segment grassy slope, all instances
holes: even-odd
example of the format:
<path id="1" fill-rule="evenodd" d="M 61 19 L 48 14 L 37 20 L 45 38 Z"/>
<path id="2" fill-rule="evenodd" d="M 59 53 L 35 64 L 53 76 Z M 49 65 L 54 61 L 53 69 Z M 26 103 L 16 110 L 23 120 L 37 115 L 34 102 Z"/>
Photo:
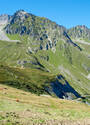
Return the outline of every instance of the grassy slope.
<path id="1" fill-rule="evenodd" d="M 19 68 L 21 67 L 15 68 L 1 65 L 0 68 L 0 84 L 6 84 L 10 86 L 12 86 L 19 89 L 23 89 L 23 90 L 38 94 L 38 95 L 42 94 L 46 94 L 46 92 L 44 88 L 48 87 L 50 86 L 50 82 L 54 79 L 55 79 L 55 76 L 54 75 L 44 71 L 35 69 L 27 68 Z"/>
<path id="2" fill-rule="evenodd" d="M 22 124 L 26 125 L 31 124 L 47 123 L 52 124 L 57 124 L 61 122 L 62 124 L 66 121 L 67 125 L 73 124 L 73 120 L 77 121 L 82 122 L 82 119 L 86 119 L 85 123 L 90 122 L 89 117 L 90 119 L 90 107 L 84 104 L 81 104 L 74 101 L 62 100 L 54 98 L 47 96 L 45 97 L 37 96 L 33 94 L 12 88 L 8 86 L 5 86 L 4 83 L 7 84 L 12 85 L 17 88 L 22 88 L 23 90 L 27 90 L 27 89 L 26 85 L 30 84 L 31 86 L 31 90 L 29 89 L 30 91 L 33 90 L 33 92 L 39 95 L 42 94 L 46 94 L 46 93 L 43 89 L 44 83 L 47 81 L 51 81 L 58 73 L 62 73 L 66 78 L 69 82 L 71 86 L 81 94 L 83 95 L 86 94 L 90 94 L 89 80 L 82 76 L 81 72 L 86 75 L 89 73 L 84 69 L 82 67 L 82 62 L 87 64 L 88 65 L 89 65 L 89 61 L 84 53 L 86 52 L 85 50 L 81 52 L 75 48 L 66 45 L 67 50 L 65 53 L 65 47 L 62 41 L 59 42 L 56 49 L 56 51 L 54 54 L 51 50 L 47 51 L 38 51 L 38 53 L 34 54 L 27 54 L 27 49 L 30 44 L 27 40 L 26 41 L 27 37 L 22 38 L 24 39 L 19 38 L 21 41 L 21 43 L 14 43 L 2 41 L 0 41 L 0 94 L 0 109 L 1 107 L 0 118 L 1 122 L 0 123 L 4 123 L 3 122 L 7 125 L 12 125 L 12 123 L 19 124 L 23 123 Z M 36 69 L 36 66 L 33 67 L 33 65 L 29 65 L 29 68 L 20 68 L 20 65 L 17 64 L 17 60 L 30 60 L 35 61 L 33 57 L 36 56 L 41 63 L 42 64 L 49 70 L 53 73 L 49 73 L 45 71 L 39 70 Z M 44 57 L 49 56 L 49 61 L 45 61 L 47 60 L 41 58 L 42 54 Z M 69 53 L 66 52 L 69 50 Z M 78 124 L 77 122 L 76 125 Z"/>
<path id="3" fill-rule="evenodd" d="M 35 55 L 38 58 L 41 63 L 42 64 L 50 71 L 55 75 L 59 73 L 63 74 L 69 82 L 73 88 L 81 94 L 81 95 L 90 94 L 89 80 L 86 78 L 89 73 L 82 67 L 82 64 L 87 64 L 85 65 L 90 66 L 89 59 L 83 53 L 84 51 L 81 52 L 76 48 L 67 44 L 62 41 L 58 42 L 57 46 L 56 47 L 56 52 L 54 53 L 50 50 L 46 51 L 42 50 L 43 51 L 38 51 L 38 53 L 34 54 L 28 54 L 27 51 L 28 47 L 30 46 L 32 41 L 28 41 L 26 36 L 21 37 L 13 35 L 8 37 L 12 38 L 10 39 L 15 39 L 15 37 L 21 41 L 21 43 L 14 43 L 2 41 L 0 41 L 0 47 L 1 45 L 0 52 L 0 62 L 12 66 L 21 66 L 17 64 L 17 60 L 21 60 L 30 61 L 30 60 L 35 61 L 33 58 Z M 47 60 L 41 58 L 42 55 L 44 57 L 48 56 L 49 57 L 49 61 L 45 61 Z M 34 66 L 32 65 L 28 64 L 26 65 L 32 68 Z M 35 65 L 34 68 L 36 67 Z"/>
<path id="4" fill-rule="evenodd" d="M 49 55 L 49 62 L 53 67 L 51 71 L 55 73 L 55 72 L 58 73 L 62 73 L 71 84 L 78 92 L 82 94 L 86 94 L 86 93 L 90 94 L 90 89 L 88 87 L 90 86 L 89 84 L 89 80 L 84 76 L 86 76 L 90 73 L 86 71 L 82 66 L 82 64 L 87 64 L 85 65 L 90 66 L 89 60 L 83 52 L 83 51 L 81 52 L 76 48 L 67 45 L 67 46 L 68 47 L 64 48 L 65 47 L 63 43 L 61 42 L 63 41 L 60 41 L 57 46 L 56 48 L 56 52 L 54 53 L 50 50 L 46 52 L 44 50 L 43 54 L 44 53 L 43 55 Z M 39 58 L 40 56 L 40 52 L 42 55 L 42 51 L 41 51 L 37 54 Z M 41 60 L 43 64 L 44 63 L 46 62 Z M 46 64 L 44 64 L 49 67 L 47 63 L 47 65 Z"/>
<path id="5" fill-rule="evenodd" d="M 68 125 L 71 125 L 75 123 L 75 125 L 79 124 L 84 125 L 82 124 L 86 125 L 90 123 L 90 107 L 84 104 L 79 103 L 79 102 L 64 100 L 54 98 L 47 96 L 45 98 L 44 94 L 43 96 L 37 96 L 33 94 L 20 90 L 3 85 L 0 84 L 0 125 L 11 125 L 15 124 L 20 125 L 31 125 L 36 124 L 34 125 L 45 124 L 58 124 L 62 123 L 62 125 L 65 123 Z"/>

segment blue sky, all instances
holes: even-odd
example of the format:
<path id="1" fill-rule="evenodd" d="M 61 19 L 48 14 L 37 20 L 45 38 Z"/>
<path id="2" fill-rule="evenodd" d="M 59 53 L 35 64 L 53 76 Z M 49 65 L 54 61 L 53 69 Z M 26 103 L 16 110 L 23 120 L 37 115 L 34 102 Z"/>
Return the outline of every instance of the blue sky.
<path id="1" fill-rule="evenodd" d="M 90 29 L 90 0 L 0 0 L 0 14 L 8 14 L 12 15 L 16 10 L 23 9 L 28 12 L 32 13 L 38 16 L 43 16 L 48 18 L 52 20 L 61 25 L 63 25 L 68 28 L 69 28 L 76 25 L 85 25 L 89 27 Z"/>

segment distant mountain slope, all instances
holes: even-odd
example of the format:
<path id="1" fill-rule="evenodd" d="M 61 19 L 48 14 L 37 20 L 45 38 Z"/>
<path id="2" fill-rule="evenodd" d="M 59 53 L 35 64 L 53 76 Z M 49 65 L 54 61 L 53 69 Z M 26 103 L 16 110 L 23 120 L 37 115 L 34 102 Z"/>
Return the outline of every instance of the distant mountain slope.
<path id="1" fill-rule="evenodd" d="M 6 34 L 4 30 L 4 28 L 9 22 L 10 24 L 10 21 L 12 17 L 13 16 L 11 16 L 4 14 L 5 15 L 1 15 L 0 18 L 0 40 L 1 40 L 5 41 L 3 40 L 13 42 L 17 42 L 19 40 L 10 40 Z"/>
<path id="2" fill-rule="evenodd" d="M 71 38 L 76 39 L 81 39 L 79 38 L 86 40 L 86 41 L 90 41 L 90 29 L 83 25 L 80 25 L 76 26 L 72 28 L 71 27 L 68 31 L 67 29 L 67 32 Z"/>
<path id="3" fill-rule="evenodd" d="M 36 50 L 38 49 L 42 49 L 47 50 L 56 46 L 57 42 L 61 39 L 65 40 L 64 41 L 69 43 L 75 46 L 80 49 L 80 47 L 72 41 L 66 32 L 66 28 L 53 22 L 48 19 L 43 17 L 39 17 L 28 13 L 22 10 L 18 11 L 13 15 L 11 20 L 9 24 L 5 27 L 5 30 L 7 34 L 18 34 L 22 36 L 23 35 L 28 35 L 28 39 L 32 39 L 32 41 L 37 41 L 32 44 L 36 45 Z"/>
<path id="4" fill-rule="evenodd" d="M 12 17 L 6 14 L 2 15 L 0 15 L 0 26 L 2 24 L 6 24 L 10 22 L 11 18 Z"/>

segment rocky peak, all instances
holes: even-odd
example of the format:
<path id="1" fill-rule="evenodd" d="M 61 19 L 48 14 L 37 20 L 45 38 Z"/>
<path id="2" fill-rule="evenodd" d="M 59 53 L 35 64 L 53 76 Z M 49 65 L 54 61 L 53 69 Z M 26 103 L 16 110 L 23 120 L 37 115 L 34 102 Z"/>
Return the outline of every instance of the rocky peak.
<path id="1" fill-rule="evenodd" d="M 31 15 L 23 10 L 19 10 L 17 11 L 16 12 L 12 17 L 12 21 L 11 19 L 10 24 L 14 24 L 20 22 L 25 22 L 23 21 Z"/>
<path id="2" fill-rule="evenodd" d="M 87 26 L 83 25 L 78 25 L 75 27 L 74 28 L 85 30 L 89 30 Z"/>
<path id="3" fill-rule="evenodd" d="M 23 10 L 19 10 L 17 11 L 16 11 L 15 15 L 18 16 L 22 17 L 23 16 L 27 15 L 28 13 Z"/>
<path id="4" fill-rule="evenodd" d="M 67 32 L 70 36 L 71 37 L 75 39 L 77 38 L 81 38 L 85 39 L 90 40 L 90 29 L 88 28 L 84 25 L 79 25 L 77 26 L 76 26 L 72 28 L 70 28 Z"/>

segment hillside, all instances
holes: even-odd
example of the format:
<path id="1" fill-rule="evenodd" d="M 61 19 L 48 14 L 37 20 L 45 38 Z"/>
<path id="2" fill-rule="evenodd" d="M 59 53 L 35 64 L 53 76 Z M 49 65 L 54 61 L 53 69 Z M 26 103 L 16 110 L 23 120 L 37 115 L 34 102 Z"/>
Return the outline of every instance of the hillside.
<path id="1" fill-rule="evenodd" d="M 44 95 L 40 96 L 35 96 L 37 95 L 33 94 L 14 88 L 5 85 L 1 85 L 0 83 L 0 125 L 48 125 L 61 125 L 59 124 L 66 125 L 89 125 L 90 121 L 90 106 L 85 105 L 87 104 L 82 104 L 78 102 L 68 100 L 52 98 L 52 97 Z"/>
<path id="2" fill-rule="evenodd" d="M 18 10 L 12 17 L 11 15 L 9 19 L 4 27 L 3 31 L 7 36 L 10 41 L 4 40 L 0 41 L 0 57 L 1 71 L 11 76 L 9 81 L 8 83 L 7 81 L 3 81 L 3 83 L 11 85 L 16 87 L 19 86 L 19 88 L 27 90 L 31 92 L 42 94 L 42 93 L 46 93 L 46 82 L 50 84 L 47 85 L 53 89 L 51 90 L 48 89 L 47 93 L 52 95 L 57 96 L 61 98 L 71 99 L 80 98 L 85 98 L 85 100 L 89 101 L 90 90 L 89 77 L 88 77 L 90 73 L 90 58 L 88 58 L 87 51 L 85 48 L 83 51 L 83 47 L 80 44 L 73 42 L 67 33 L 67 29 L 62 26 L 60 26 L 54 22 L 53 22 L 48 19 L 43 17 L 39 17 L 21 10 Z M 36 80 L 33 84 L 33 75 L 37 76 L 36 77 L 35 80 Z M 1 73 L 1 77 L 4 79 L 8 77 L 7 75 L 3 77 Z M 46 74 L 44 80 L 44 75 L 39 75 L 38 77 L 38 74 L 44 74 L 42 73 Z M 30 89 L 26 88 L 27 83 Z M 24 82 L 23 80 L 22 75 L 24 75 L 23 77 L 25 77 Z M 21 78 L 19 79 L 15 78 L 15 76 Z M 10 74 L 14 74 L 13 78 Z M 53 75 L 53 78 L 50 76 L 49 75 Z M 23 73 L 21 69 L 21 67 L 23 69 Z M 12 84 L 10 83 L 10 79 L 12 82 Z M 11 70 L 9 71 L 9 73 L 7 69 Z M 35 73 L 33 73 L 34 71 L 35 69 Z M 32 82 L 30 80 L 31 78 Z M 2 68 L 5 67 L 7 68 Z M 20 76 L 18 75 L 21 74 Z"/>
<path id="3" fill-rule="evenodd" d="M 89 108 L 90 102 L 90 41 L 89 43 L 90 37 L 90 29 L 85 26 L 77 26 L 68 30 L 63 26 L 59 25 L 52 21 L 44 17 L 36 16 L 30 13 L 28 13 L 23 10 L 19 10 L 12 15 L 11 16 L 7 15 L 1 15 L 0 18 L 0 107 L 1 105 L 0 112 L 0 121 L 1 125 L 29 125 L 30 123 L 33 125 L 55 124 L 59 124 L 59 123 L 63 125 L 67 123 L 67 125 L 73 124 L 77 125 L 79 121 L 81 125 L 87 125 L 90 121 L 90 106 Z"/>

